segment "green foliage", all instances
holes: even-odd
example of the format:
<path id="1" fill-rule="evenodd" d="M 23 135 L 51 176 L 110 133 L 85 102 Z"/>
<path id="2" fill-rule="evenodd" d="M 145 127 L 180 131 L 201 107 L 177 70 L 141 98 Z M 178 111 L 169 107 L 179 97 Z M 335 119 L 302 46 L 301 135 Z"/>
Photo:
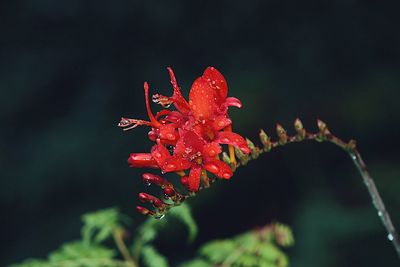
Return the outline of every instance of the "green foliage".
<path id="1" fill-rule="evenodd" d="M 13 265 L 12 267 L 97 267 L 110 267 L 129 266 L 129 264 L 121 260 L 116 259 L 116 250 L 107 247 L 102 245 L 103 242 L 122 229 L 121 218 L 125 218 L 116 208 L 110 208 L 86 214 L 81 217 L 84 223 L 81 232 L 82 236 L 82 240 L 77 241 L 64 244 L 57 250 L 49 254 L 47 260 L 35 260 L 33 259 L 27 260 L 20 264 Z"/>
<path id="2" fill-rule="evenodd" d="M 112 208 L 89 213 L 82 216 L 84 224 L 81 231 L 82 236 L 81 240 L 64 244 L 57 250 L 53 252 L 44 260 L 31 259 L 9 267 L 138 267 L 140 262 L 147 267 L 168 267 L 169 263 L 165 256 L 161 255 L 151 243 L 156 239 L 159 231 L 163 229 L 170 223 L 180 222 L 185 225 L 188 230 L 189 242 L 194 239 L 198 231 L 197 226 L 191 214 L 190 209 L 186 204 L 172 209 L 163 219 L 157 220 L 151 217 L 138 227 L 131 251 L 126 246 L 123 239 L 125 231 L 122 221 L 128 222 L 128 218 L 119 213 L 118 209 Z M 255 266 L 268 267 L 288 267 L 288 259 L 278 246 L 287 247 L 294 243 L 292 232 L 286 225 L 275 223 L 256 230 L 247 232 L 231 239 L 213 241 L 206 244 L 199 250 L 199 257 L 182 264 L 181 267 L 203 267 L 215 265 L 223 267 L 251 267 Z M 115 242 L 115 248 L 106 247 L 104 242 L 112 238 Z"/>
<path id="3" fill-rule="evenodd" d="M 181 267 L 199 267 L 216 265 L 220 266 L 247 267 L 284 267 L 288 266 L 288 259 L 284 252 L 280 250 L 279 246 L 286 247 L 293 245 L 294 241 L 292 233 L 289 227 L 282 224 L 275 223 L 253 231 L 247 232 L 231 239 L 221 240 L 217 240 L 210 242 L 202 247 L 199 251 L 199 258 L 182 264 Z"/>
<path id="4" fill-rule="evenodd" d="M 81 232 L 84 243 L 89 244 L 93 242 L 97 244 L 102 242 L 109 238 L 117 229 L 122 229 L 121 221 L 123 220 L 128 221 L 127 217 L 119 213 L 118 209 L 114 208 L 109 208 L 90 213 L 85 214 L 81 217 L 84 223 Z"/>
<path id="5" fill-rule="evenodd" d="M 132 253 L 127 249 L 123 240 L 124 233 L 126 232 L 123 225 L 130 222 L 129 218 L 121 213 L 115 208 L 105 209 L 83 215 L 82 220 L 84 224 L 81 230 L 81 240 L 64 244 L 57 250 L 49 254 L 46 260 L 29 259 L 19 264 L 12 265 L 11 267 L 133 267 L 137 266 L 137 262 L 141 262 L 148 267 L 169 267 L 167 259 L 159 253 L 151 243 L 156 237 L 159 231 L 166 227 L 168 223 L 179 221 L 187 227 L 190 241 L 194 239 L 198 231 L 197 226 L 191 214 L 190 209 L 187 205 L 183 204 L 171 211 L 166 217 L 161 220 L 150 218 L 141 225 L 138 228 L 132 248 Z M 124 260 L 118 258 L 117 249 L 107 247 L 103 244 L 112 237 L 118 249 Z"/>
<path id="6" fill-rule="evenodd" d="M 142 247 L 142 255 L 143 261 L 147 267 L 167 267 L 169 266 L 166 258 L 157 251 L 153 246 L 149 245 Z"/>

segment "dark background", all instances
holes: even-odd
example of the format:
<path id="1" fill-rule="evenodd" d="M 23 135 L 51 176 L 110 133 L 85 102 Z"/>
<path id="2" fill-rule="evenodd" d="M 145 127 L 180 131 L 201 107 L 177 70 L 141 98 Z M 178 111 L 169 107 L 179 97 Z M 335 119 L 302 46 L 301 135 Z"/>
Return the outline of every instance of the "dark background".
<path id="1" fill-rule="evenodd" d="M 82 213 L 116 205 L 138 223 L 145 219 L 134 211 L 137 193 L 146 189 L 139 180 L 142 170 L 127 168 L 126 159 L 130 152 L 148 151 L 152 143 L 146 139 L 146 128 L 124 133 L 115 126 L 121 116 L 147 119 L 142 88 L 144 80 L 150 81 L 152 93 L 172 94 L 166 66 L 173 67 L 186 97 L 192 82 L 208 66 L 215 66 L 224 74 L 230 87 L 230 95 L 240 98 L 245 106 L 241 110 L 231 110 L 235 131 L 255 140 L 261 127 L 273 135 L 275 122 L 280 122 L 293 134 L 292 123 L 296 117 L 302 118 L 307 129 L 316 131 L 315 120 L 320 118 L 327 122 L 333 132 L 346 140 L 355 138 L 397 227 L 400 228 L 400 209 L 399 126 L 400 44 L 398 7 L 388 2 L 346 0 L 338 1 L 145 1 L 67 1 L 27 0 L 23 1 L 5 1 L 0 4 L 0 120 L 0 209 L 0 266 L 7 265 L 31 257 L 43 257 L 63 243 L 78 238 Z M 174 265 L 182 259 L 192 257 L 199 245 L 211 239 L 228 237 L 275 220 L 292 225 L 297 245 L 288 251 L 293 266 L 398 266 L 398 260 L 358 173 L 345 153 L 332 145 L 309 142 L 280 148 L 238 170 L 232 180 L 219 182 L 211 189 L 203 192 L 190 202 L 201 232 L 196 243 L 188 247 L 180 229 L 173 229 L 156 243 Z"/>

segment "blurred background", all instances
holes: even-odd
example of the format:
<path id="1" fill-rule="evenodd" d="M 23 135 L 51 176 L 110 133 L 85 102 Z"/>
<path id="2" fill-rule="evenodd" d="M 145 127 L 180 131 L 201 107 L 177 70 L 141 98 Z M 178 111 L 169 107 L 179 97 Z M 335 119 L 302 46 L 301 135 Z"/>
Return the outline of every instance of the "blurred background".
<path id="1" fill-rule="evenodd" d="M 0 209 L 0 267 L 28 258 L 45 256 L 64 242 L 79 238 L 80 215 L 88 211 L 117 206 L 138 224 L 146 218 L 136 213 L 137 194 L 146 189 L 139 179 L 143 170 L 129 168 L 125 160 L 130 152 L 147 152 L 151 145 L 144 127 L 124 133 L 116 126 L 121 116 L 147 119 L 142 86 L 146 79 L 150 84 L 152 93 L 170 95 L 172 91 L 166 67 L 171 65 L 186 97 L 194 79 L 202 74 L 205 67 L 214 66 L 223 73 L 228 82 L 230 95 L 242 100 L 244 108 L 231 110 L 235 131 L 256 141 L 260 127 L 273 136 L 275 123 L 279 122 L 293 134 L 293 120 L 299 116 L 308 130 L 316 131 L 316 118 L 325 120 L 333 133 L 346 140 L 354 137 L 396 225 L 400 229 L 400 172 L 399 161 L 400 109 L 398 104 L 400 79 L 400 44 L 398 7 L 387 2 L 347 0 L 337 1 L 180 1 L 68 1 L 25 0 L 0 2 L 0 120 Z M 239 169 L 230 181 L 221 181 L 189 202 L 200 228 L 200 235 L 195 243 L 188 246 L 180 229 L 169 229 L 157 242 L 159 249 L 175 264 L 194 255 L 199 245 L 211 239 L 228 237 L 273 221 L 288 223 L 294 230 L 297 245 L 288 251 L 292 266 L 398 266 L 398 258 L 373 207 L 361 179 L 346 153 L 330 144 L 320 144 L 309 142 L 280 148 Z"/>

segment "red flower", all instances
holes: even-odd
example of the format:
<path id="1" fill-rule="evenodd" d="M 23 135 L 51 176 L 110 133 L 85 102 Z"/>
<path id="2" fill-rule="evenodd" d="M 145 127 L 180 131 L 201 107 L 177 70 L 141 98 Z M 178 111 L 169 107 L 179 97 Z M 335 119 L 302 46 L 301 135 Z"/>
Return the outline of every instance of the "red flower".
<path id="1" fill-rule="evenodd" d="M 150 153 L 132 153 L 128 160 L 132 167 L 141 167 L 160 168 L 162 172 L 175 172 L 190 169 L 188 185 L 190 191 L 197 191 L 199 187 L 201 174 L 206 175 L 205 171 L 211 172 L 219 178 L 228 179 L 232 176 L 232 171 L 227 164 L 219 160 L 219 155 L 222 151 L 220 144 L 226 144 L 230 145 L 231 158 L 234 158 L 232 146 L 235 146 L 248 154 L 250 150 L 244 138 L 231 131 L 231 122 L 227 112 L 229 106 L 241 107 L 241 103 L 237 98 L 227 97 L 228 89 L 227 84 L 222 74 L 212 67 L 208 67 L 201 76 L 194 81 L 189 94 L 188 103 L 182 95 L 174 74 L 171 68 L 168 68 L 173 88 L 173 95 L 169 97 L 157 94 L 153 96 L 153 101 L 167 108 L 173 103 L 177 111 L 162 110 L 154 116 L 150 108 L 147 83 L 144 84 L 146 107 L 150 121 L 122 118 L 119 126 L 127 130 L 142 125 L 152 127 L 148 135 L 149 139 L 156 142 Z M 170 152 L 166 146 L 172 146 Z"/>

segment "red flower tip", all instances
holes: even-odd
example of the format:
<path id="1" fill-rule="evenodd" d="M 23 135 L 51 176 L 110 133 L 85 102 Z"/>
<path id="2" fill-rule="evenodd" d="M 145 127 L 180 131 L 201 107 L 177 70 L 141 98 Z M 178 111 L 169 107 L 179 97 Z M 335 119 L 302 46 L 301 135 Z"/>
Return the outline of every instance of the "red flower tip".
<path id="1" fill-rule="evenodd" d="M 150 184 L 154 184 L 160 186 L 170 185 L 170 183 L 165 179 L 157 175 L 156 175 L 149 173 L 144 173 L 142 176 L 142 181 L 145 183 Z"/>
<path id="2" fill-rule="evenodd" d="M 166 187 L 165 189 L 164 187 L 164 191 L 163 189 L 165 195 L 169 197 L 171 197 L 175 195 L 176 194 L 175 190 L 171 187 Z"/>
<path id="3" fill-rule="evenodd" d="M 156 161 L 154 159 L 151 155 L 150 153 L 131 153 L 127 161 L 131 167 L 141 168 L 145 167 L 150 168 L 159 168 Z"/>
<path id="4" fill-rule="evenodd" d="M 144 215 L 154 215 L 154 212 L 151 211 L 141 206 L 137 206 L 136 209 L 138 212 Z"/>
<path id="5" fill-rule="evenodd" d="M 147 202 L 149 202 L 154 205 L 153 206 L 158 208 L 160 207 L 164 207 L 166 204 L 158 198 L 146 193 L 142 193 L 144 192 L 140 193 L 139 194 L 138 196 L 140 201 L 144 203 Z"/>

